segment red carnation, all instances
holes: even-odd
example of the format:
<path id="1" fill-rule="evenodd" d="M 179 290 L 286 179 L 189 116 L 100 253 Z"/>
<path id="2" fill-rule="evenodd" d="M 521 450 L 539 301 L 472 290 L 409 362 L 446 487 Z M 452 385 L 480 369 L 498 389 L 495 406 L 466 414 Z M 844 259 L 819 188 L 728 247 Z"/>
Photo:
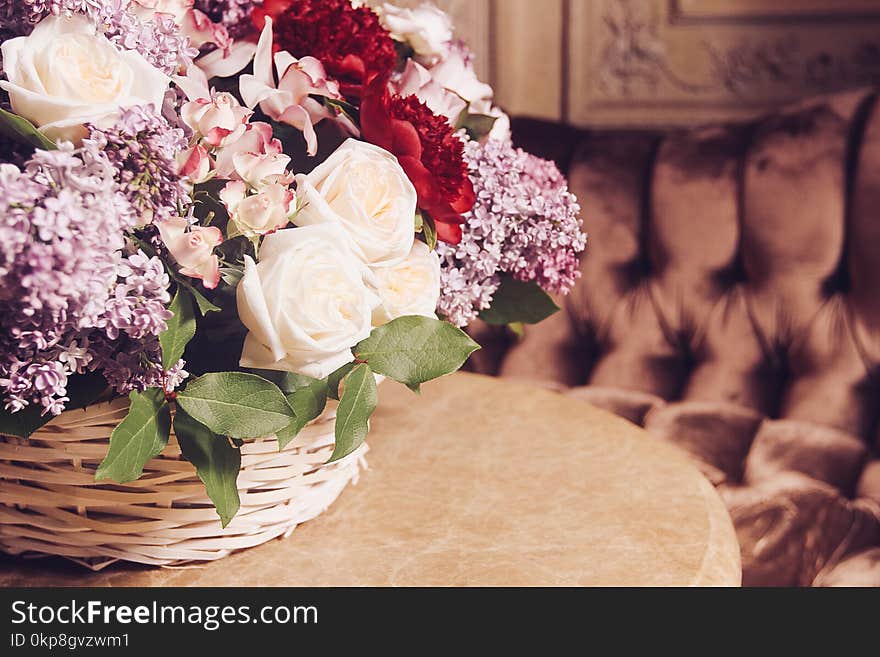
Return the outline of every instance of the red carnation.
<path id="1" fill-rule="evenodd" d="M 272 17 L 276 47 L 289 52 L 296 57 L 312 56 L 321 61 L 329 75 L 338 80 L 344 95 L 359 97 L 364 86 L 377 76 L 387 75 L 395 66 L 397 57 L 394 42 L 387 31 L 382 27 L 376 14 L 368 7 L 353 8 L 349 0 L 267 0 L 253 10 L 252 19 L 258 30 L 263 28 L 266 16 Z"/>
<path id="2" fill-rule="evenodd" d="M 438 239 L 451 244 L 461 242 L 463 214 L 471 210 L 475 202 L 475 195 L 463 154 L 464 145 L 445 118 L 436 115 L 415 96 L 403 97 L 389 93 L 386 78 L 376 78 L 365 91 L 361 107 L 361 125 L 363 137 L 368 141 L 394 154 L 417 190 L 419 207 L 435 221 Z"/>

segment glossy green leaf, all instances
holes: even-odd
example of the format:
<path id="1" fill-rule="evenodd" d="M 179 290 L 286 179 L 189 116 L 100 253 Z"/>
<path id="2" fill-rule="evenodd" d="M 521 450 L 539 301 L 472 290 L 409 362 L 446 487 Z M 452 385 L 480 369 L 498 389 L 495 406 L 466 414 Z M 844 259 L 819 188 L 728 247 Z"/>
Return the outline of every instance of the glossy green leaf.
<path id="1" fill-rule="evenodd" d="M 45 150 L 57 150 L 57 145 L 42 133 L 29 121 L 25 118 L 4 110 L 0 109 L 0 132 L 17 141 Z"/>
<path id="2" fill-rule="evenodd" d="M 359 359 L 368 363 L 374 372 L 387 376 L 406 385 L 415 391 L 419 390 L 420 384 L 458 370 L 471 354 L 481 347 L 462 330 L 446 322 L 431 318 L 418 316 L 404 316 L 373 330 L 369 338 L 357 345 L 354 350 Z"/>
<path id="3" fill-rule="evenodd" d="M 471 139 L 477 140 L 481 140 L 491 132 L 498 118 L 481 114 L 473 114 L 467 113 L 463 120 L 460 120 L 460 127 L 465 129 Z"/>
<path id="4" fill-rule="evenodd" d="M 378 395 L 376 381 L 373 373 L 368 365 L 362 363 L 355 366 L 345 378 L 344 391 L 337 410 L 335 429 L 336 442 L 334 451 L 328 462 L 334 462 L 354 452 L 365 440 L 369 431 L 369 420 L 378 403 Z"/>
<path id="5" fill-rule="evenodd" d="M 165 398 L 164 391 L 158 388 L 151 388 L 144 392 L 132 391 L 129 396 L 131 406 L 128 414 L 111 434 L 109 450 L 105 458 L 98 468 L 95 477 L 96 481 L 110 479 L 119 483 L 125 483 L 137 480 L 141 475 L 147 462 L 160 454 L 168 442 L 171 424 L 170 408 Z"/>
<path id="6" fill-rule="evenodd" d="M 331 399 L 339 400 L 339 388 L 340 384 L 346 375 L 355 367 L 356 363 L 352 362 L 341 367 L 327 377 L 327 394 Z"/>
<path id="7" fill-rule="evenodd" d="M 297 436 L 308 423 L 319 417 L 324 410 L 327 401 L 328 385 L 326 380 L 316 380 L 312 379 L 311 383 L 286 396 L 295 414 L 295 418 L 287 428 L 276 433 L 279 443 L 279 449 L 283 449 L 291 440 Z"/>
<path id="8" fill-rule="evenodd" d="M 302 388 L 307 387 L 318 380 L 308 376 L 286 371 L 270 370 L 252 368 L 248 368 L 247 371 L 258 376 L 262 377 L 278 386 L 286 396 Z"/>
<path id="9" fill-rule="evenodd" d="M 422 233 L 423 233 L 426 245 L 428 246 L 429 250 L 433 251 L 436 249 L 437 241 L 437 232 L 435 222 L 427 213 L 422 213 L 423 220 Z"/>
<path id="10" fill-rule="evenodd" d="M 178 363 L 184 352 L 187 345 L 196 333 L 196 320 L 191 297 L 185 289 L 179 288 L 168 309 L 174 314 L 167 322 L 167 329 L 159 337 L 160 344 L 162 349 L 162 364 L 164 369 L 168 370 Z"/>
<path id="11" fill-rule="evenodd" d="M 550 296 L 534 282 L 522 282 L 506 276 L 493 297 L 491 307 L 480 314 L 480 319 L 491 325 L 505 325 L 517 323 L 528 324 L 536 324 L 557 312 L 559 308 Z"/>
<path id="12" fill-rule="evenodd" d="M 195 467 L 199 477 L 205 485 L 207 494 L 214 504 L 223 526 L 226 527 L 240 509 L 240 501 L 237 480 L 241 467 L 241 452 L 225 437 L 216 434 L 178 407 L 174 420 L 174 428 L 183 456 Z"/>
<path id="13" fill-rule="evenodd" d="M 200 292 L 192 285 L 180 279 L 176 279 L 178 283 L 188 290 L 193 297 L 200 314 L 203 316 L 211 312 L 220 312 L 222 309 L 211 302 Z"/>
<path id="14" fill-rule="evenodd" d="M 217 434 L 242 439 L 256 438 L 273 434 L 287 427 L 296 416 L 279 388 L 271 382 L 256 375 L 239 372 L 221 372 L 206 374 L 190 382 L 184 391 L 178 395 L 177 402 L 188 414 Z"/>

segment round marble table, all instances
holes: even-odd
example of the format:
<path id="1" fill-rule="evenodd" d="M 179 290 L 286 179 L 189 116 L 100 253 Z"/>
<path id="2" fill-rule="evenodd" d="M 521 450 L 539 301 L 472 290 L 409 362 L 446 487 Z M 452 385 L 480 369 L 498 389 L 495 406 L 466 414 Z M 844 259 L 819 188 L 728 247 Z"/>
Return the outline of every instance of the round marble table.
<path id="1" fill-rule="evenodd" d="M 458 373 L 424 387 L 421 397 L 390 381 L 380 386 L 381 406 L 374 419 L 368 470 L 324 515 L 297 528 L 292 535 L 203 566 L 175 570 L 116 565 L 96 574 L 61 560 L 29 560 L 0 556 L 0 586 L 223 586 L 550 585 L 738 585 L 741 577 L 738 546 L 729 516 L 714 489 L 681 452 L 626 421 L 588 405 L 526 384 Z"/>

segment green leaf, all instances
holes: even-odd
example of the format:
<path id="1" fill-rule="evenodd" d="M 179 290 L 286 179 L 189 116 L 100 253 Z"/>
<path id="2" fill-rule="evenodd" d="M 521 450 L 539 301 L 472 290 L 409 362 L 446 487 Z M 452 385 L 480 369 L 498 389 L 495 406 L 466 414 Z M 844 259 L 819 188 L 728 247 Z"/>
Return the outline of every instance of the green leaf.
<path id="1" fill-rule="evenodd" d="M 147 462 L 160 454 L 168 442 L 171 424 L 170 408 L 166 400 L 164 391 L 158 388 L 151 388 L 144 392 L 131 392 L 129 396 L 131 405 L 128 415 L 112 432 L 110 440 L 110 447 L 107 455 L 96 471 L 95 481 L 110 479 L 122 484 L 133 481 L 140 477 Z"/>
<path id="2" fill-rule="evenodd" d="M 29 121 L 23 117 L 17 115 L 4 110 L 0 109 L 0 131 L 9 137 L 19 142 L 28 144 L 37 148 L 48 150 L 56 150 L 58 146 L 42 133 Z"/>
<path id="3" fill-rule="evenodd" d="M 56 417 L 49 413 L 43 414 L 41 405 L 31 405 L 18 412 L 14 413 L 7 411 L 0 405 L 0 435 L 9 435 L 27 438 L 35 431 Z M 94 402 L 108 387 L 107 381 L 100 373 L 93 372 L 68 376 L 67 393 L 70 401 L 65 405 L 65 410 L 71 410 L 80 409 Z"/>
<path id="4" fill-rule="evenodd" d="M 195 300 L 201 315 L 203 316 L 210 312 L 220 312 L 222 309 L 211 302 L 192 285 L 182 280 L 175 278 L 178 283 L 190 292 Z"/>
<path id="5" fill-rule="evenodd" d="M 459 128 L 464 128 L 472 140 L 480 140 L 491 132 L 498 118 L 481 114 L 472 114 L 468 113 L 460 122 Z"/>
<path id="6" fill-rule="evenodd" d="M 491 307 L 480 314 L 480 319 L 491 325 L 504 325 L 517 323 L 530 324 L 538 323 L 560 310 L 551 297 L 534 282 L 522 282 L 509 277 L 504 277 L 499 288 L 494 295 Z"/>
<path id="7" fill-rule="evenodd" d="M 437 234 L 435 222 L 427 213 L 422 213 L 423 221 L 422 232 L 424 236 L 426 245 L 428 246 L 429 250 L 433 251 L 436 249 L 437 241 Z"/>
<path id="8" fill-rule="evenodd" d="M 350 362 L 338 369 L 327 377 L 328 396 L 333 399 L 339 400 L 339 386 L 343 378 L 355 367 L 356 363 Z"/>
<path id="9" fill-rule="evenodd" d="M 373 373 L 367 364 L 362 363 L 355 366 L 345 378 L 345 388 L 337 410 L 335 429 L 336 442 L 334 451 L 328 462 L 334 462 L 354 452 L 365 440 L 369 430 L 369 420 L 378 404 L 377 387 Z"/>
<path id="10" fill-rule="evenodd" d="M 458 370 L 471 354 L 481 347 L 458 328 L 444 321 L 420 316 L 404 316 L 373 330 L 369 338 L 357 345 L 354 350 L 359 359 L 368 363 L 374 372 L 385 375 L 418 391 L 420 384 Z"/>
<path id="11" fill-rule="evenodd" d="M 168 309 L 174 314 L 167 322 L 167 330 L 160 335 L 159 339 L 162 350 L 162 365 L 165 370 L 172 368 L 182 357 L 187 345 L 196 333 L 196 321 L 191 296 L 183 289 L 179 288 Z"/>
<path id="12" fill-rule="evenodd" d="M 253 368 L 248 368 L 247 371 L 270 381 L 279 387 L 286 396 L 302 388 L 307 387 L 318 380 L 308 376 L 286 371 L 268 370 Z"/>
<path id="13" fill-rule="evenodd" d="M 174 429 L 183 455 L 196 469 L 199 477 L 205 485 L 208 496 L 213 501 L 224 528 L 228 525 L 240 508 L 240 501 L 237 480 L 241 467 L 241 453 L 226 437 L 215 434 L 178 407 L 174 420 Z"/>
<path id="14" fill-rule="evenodd" d="M 178 395 L 177 402 L 188 414 L 217 434 L 241 439 L 256 438 L 273 434 L 287 427 L 294 418 L 294 413 L 280 389 L 273 383 L 255 375 L 238 372 L 209 373 L 190 382 L 184 391 Z"/>
<path id="15" fill-rule="evenodd" d="M 291 394 L 287 395 L 287 399 L 294 411 L 296 416 L 293 422 L 285 429 L 276 433 L 279 443 L 279 449 L 283 449 L 294 438 L 298 435 L 307 424 L 321 415 L 326 405 L 328 389 L 327 381 L 313 379 L 311 383 L 297 390 Z"/>
<path id="16" fill-rule="evenodd" d="M 346 116 L 353 124 L 358 125 L 359 121 L 359 111 L 357 107 L 347 102 L 325 97 L 323 100 L 326 107 L 328 107 L 338 115 Z"/>
<path id="17" fill-rule="evenodd" d="M 244 273 L 242 269 L 237 267 L 222 267 L 220 270 L 220 274 L 223 281 L 230 287 L 237 287 L 243 277 Z"/>

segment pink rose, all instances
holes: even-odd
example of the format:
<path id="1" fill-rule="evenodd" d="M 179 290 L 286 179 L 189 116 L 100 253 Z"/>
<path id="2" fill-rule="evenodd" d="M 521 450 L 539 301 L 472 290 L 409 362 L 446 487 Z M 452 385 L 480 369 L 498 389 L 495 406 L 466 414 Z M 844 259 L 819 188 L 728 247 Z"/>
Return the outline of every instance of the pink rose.
<path id="1" fill-rule="evenodd" d="M 235 172 L 239 178 L 253 187 L 257 188 L 269 183 L 278 183 L 284 185 L 292 184 L 294 177 L 286 170 L 292 158 L 282 153 L 261 153 L 243 152 L 234 155 L 233 160 Z"/>
<path id="2" fill-rule="evenodd" d="M 211 159 L 206 149 L 202 146 L 198 144 L 179 154 L 177 159 L 179 168 L 179 174 L 187 179 L 193 184 L 198 184 L 206 181 L 211 178 Z"/>
<path id="3" fill-rule="evenodd" d="M 208 43 L 214 44 L 223 51 L 228 51 L 232 42 L 225 27 L 219 24 L 214 24 L 206 14 L 194 8 L 195 0 L 131 0 L 129 8 L 138 18 L 145 22 L 153 19 L 156 14 L 162 14 L 170 17 L 181 27 L 181 31 L 184 35 L 189 37 L 192 45 L 197 48 Z"/>
<path id="4" fill-rule="evenodd" d="M 185 275 L 202 280 L 205 287 L 211 290 L 217 286 L 220 278 L 218 257 L 212 252 L 223 240 L 222 232 L 216 227 L 191 226 L 184 218 L 175 218 L 157 224 L 163 242 L 180 267 L 180 272 Z"/>
<path id="5" fill-rule="evenodd" d="M 289 223 L 295 196 L 287 186 L 274 182 L 263 185 L 257 192 L 249 195 L 246 183 L 242 181 L 230 181 L 219 194 L 230 216 L 231 223 L 226 232 L 231 236 L 242 234 L 250 238 L 271 233 L 285 226 Z"/>
<path id="6" fill-rule="evenodd" d="M 184 35 L 189 37 L 192 45 L 197 48 L 207 44 L 214 44 L 222 53 L 228 53 L 233 42 L 224 26 L 213 22 L 209 17 L 199 10 L 191 10 L 178 22 L 181 26 L 181 31 Z"/>
<path id="7" fill-rule="evenodd" d="M 217 175 L 222 178 L 232 178 L 236 171 L 234 159 L 237 155 L 244 153 L 273 155 L 282 153 L 283 148 L 281 142 L 273 136 L 272 128 L 268 123 L 256 122 L 248 125 L 245 131 L 238 139 L 227 144 L 216 153 L 216 167 Z"/>
<path id="8" fill-rule="evenodd" d="M 181 115 L 185 123 L 200 137 L 209 145 L 213 147 L 222 147 L 239 139 L 245 132 L 252 112 L 241 105 L 235 97 L 228 93 L 223 92 L 213 94 L 211 99 L 201 98 L 185 103 L 181 110 Z"/>

